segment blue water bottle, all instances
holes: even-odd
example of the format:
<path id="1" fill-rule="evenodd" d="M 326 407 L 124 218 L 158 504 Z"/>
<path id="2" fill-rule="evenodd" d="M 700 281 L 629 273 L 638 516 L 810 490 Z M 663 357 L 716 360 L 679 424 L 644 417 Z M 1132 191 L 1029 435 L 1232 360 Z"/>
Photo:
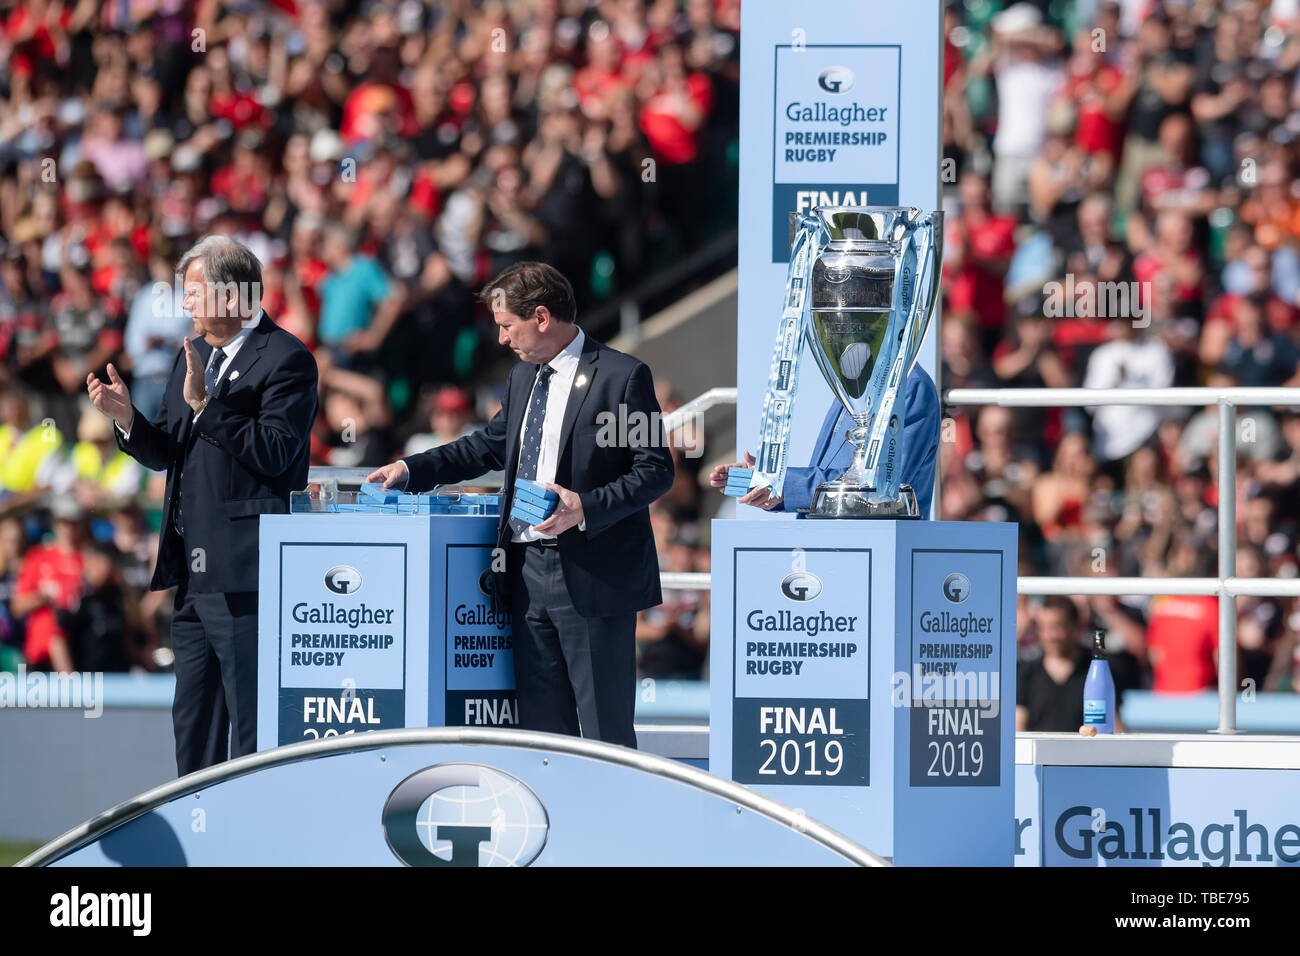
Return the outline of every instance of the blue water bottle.
<path id="1" fill-rule="evenodd" d="M 1093 656 L 1084 685 L 1083 702 L 1084 726 L 1094 726 L 1098 733 L 1114 734 L 1115 698 L 1114 684 L 1105 652 L 1105 631 L 1096 630 L 1094 640 Z"/>

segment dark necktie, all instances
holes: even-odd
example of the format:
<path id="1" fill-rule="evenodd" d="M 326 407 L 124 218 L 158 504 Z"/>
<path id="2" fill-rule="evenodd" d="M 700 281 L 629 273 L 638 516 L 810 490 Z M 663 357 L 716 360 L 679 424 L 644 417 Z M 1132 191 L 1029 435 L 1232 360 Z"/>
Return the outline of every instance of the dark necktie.
<path id="1" fill-rule="evenodd" d="M 217 383 L 225 357 L 223 349 L 217 348 L 212 353 L 204 374 L 206 394 L 211 398 L 215 395 Z M 174 525 L 179 534 L 184 535 L 181 490 L 184 472 L 182 467 L 182 471 L 176 483 L 174 494 L 176 501 Z M 188 455 L 188 449 L 185 454 L 187 459 Z"/>
<path id="2" fill-rule="evenodd" d="M 549 391 L 549 381 L 554 369 L 548 364 L 540 367 L 527 411 L 516 478 L 536 479 L 543 428 Z M 508 525 L 515 534 L 521 533 L 530 526 L 523 520 L 511 517 Z"/>
<path id="3" fill-rule="evenodd" d="M 221 367 L 225 360 L 225 354 L 222 348 L 217 348 L 213 352 L 209 363 L 205 371 L 205 387 L 207 395 L 211 397 L 215 396 L 217 381 L 221 372 Z"/>

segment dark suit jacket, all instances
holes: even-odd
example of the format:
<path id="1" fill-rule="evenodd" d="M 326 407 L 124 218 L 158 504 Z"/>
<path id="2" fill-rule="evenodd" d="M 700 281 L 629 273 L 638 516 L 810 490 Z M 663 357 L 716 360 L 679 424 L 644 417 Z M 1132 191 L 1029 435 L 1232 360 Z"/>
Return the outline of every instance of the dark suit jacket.
<path id="1" fill-rule="evenodd" d="M 564 578 L 574 607 L 585 617 L 606 616 L 643 609 L 662 603 L 658 561 L 647 507 L 672 486 L 674 471 L 671 455 L 663 438 L 651 372 L 642 362 L 586 336 L 564 415 L 554 483 L 580 494 L 586 530 L 575 527 L 557 537 Z M 521 361 L 511 369 L 501 410 L 487 425 L 467 437 L 404 459 L 410 472 L 407 491 L 426 491 L 439 484 L 468 480 L 491 470 L 505 469 L 505 497 L 497 535 L 498 547 L 505 547 L 511 536 L 507 522 L 512 499 L 523 418 L 538 366 Z M 626 436 L 640 440 L 633 427 L 641 414 L 643 442 L 638 448 L 619 440 L 616 426 L 607 431 L 608 440 L 597 440 L 610 412 L 618 419 L 620 406 L 625 407 Z M 508 586 L 505 573 L 495 574 L 496 595 L 504 597 Z"/>
<path id="2" fill-rule="evenodd" d="M 901 481 L 912 486 L 917 496 L 920 514 L 923 519 L 929 519 L 933 493 L 940 424 L 940 405 L 936 386 L 927 372 L 918 363 L 910 372 L 906 383 Z M 851 465 L 854 448 L 844 437 L 850 424 L 840 402 L 833 398 L 816 441 L 809 467 L 787 468 L 782 505 L 777 509 L 790 511 L 811 507 L 813 495 L 820 484 L 837 478 Z"/>
<path id="3" fill-rule="evenodd" d="M 290 492 L 306 487 L 310 452 L 309 437 L 317 406 L 317 368 L 313 356 L 297 338 L 280 328 L 263 312 L 228 368 L 196 424 L 182 394 L 186 368 L 183 347 L 174 362 L 160 412 L 152 423 L 136 410 L 128 441 L 114 428 L 119 447 L 150 469 L 168 472 L 159 553 L 150 589 L 159 590 L 184 583 L 195 592 L 257 591 L 258 585 L 258 517 L 265 513 L 288 513 Z M 184 548 L 173 533 L 176 480 L 184 463 Z M 213 349 L 201 339 L 195 344 L 204 367 Z M 196 548 L 202 548 L 202 572 L 196 568 Z"/>

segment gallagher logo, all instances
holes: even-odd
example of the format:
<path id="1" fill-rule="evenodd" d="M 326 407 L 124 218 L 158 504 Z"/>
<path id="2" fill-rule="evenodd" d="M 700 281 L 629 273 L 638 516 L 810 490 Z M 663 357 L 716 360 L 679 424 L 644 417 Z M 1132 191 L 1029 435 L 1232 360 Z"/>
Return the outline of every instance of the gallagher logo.
<path id="1" fill-rule="evenodd" d="M 855 85 L 855 76 L 847 67 L 839 66 L 831 66 L 821 71 L 818 76 L 817 81 L 819 87 L 828 93 L 835 94 L 844 94 L 850 91 Z"/>
<path id="2" fill-rule="evenodd" d="M 482 594 L 490 598 L 495 590 L 495 578 L 492 569 L 489 567 L 482 572 L 478 579 L 478 587 Z"/>
<path id="3" fill-rule="evenodd" d="M 382 826 L 388 845 L 396 857 L 408 866 L 528 866 L 542 853 L 549 830 L 549 816 L 539 798 L 525 783 L 500 769 L 475 763 L 445 763 L 422 769 L 403 780 L 391 793 L 382 811 Z"/>
<path id="4" fill-rule="evenodd" d="M 359 591 L 362 585 L 362 576 L 358 570 L 350 566 L 341 565 L 330 568 L 324 575 L 324 584 L 331 592 L 342 595 L 350 595 Z"/>
<path id="5" fill-rule="evenodd" d="M 822 590 L 822 582 L 818 577 L 807 571 L 796 571 L 787 575 L 782 579 L 780 587 L 781 592 L 787 599 L 798 602 L 808 602 L 819 596 Z"/>
<path id="6" fill-rule="evenodd" d="M 969 579 L 962 573 L 951 573 L 945 579 L 942 586 L 943 596 L 951 603 L 957 604 L 964 603 L 971 594 L 971 585 Z"/>

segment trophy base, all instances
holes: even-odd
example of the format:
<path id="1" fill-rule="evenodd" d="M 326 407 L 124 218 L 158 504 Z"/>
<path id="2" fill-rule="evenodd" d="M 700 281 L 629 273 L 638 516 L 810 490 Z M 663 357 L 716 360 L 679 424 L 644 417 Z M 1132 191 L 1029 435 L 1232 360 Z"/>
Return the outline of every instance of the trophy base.
<path id="1" fill-rule="evenodd" d="M 895 499 L 878 494 L 873 488 L 839 480 L 824 483 L 816 489 L 810 509 L 803 513 L 810 518 L 921 519 L 915 491 L 908 485 L 901 485 L 899 497 Z"/>

